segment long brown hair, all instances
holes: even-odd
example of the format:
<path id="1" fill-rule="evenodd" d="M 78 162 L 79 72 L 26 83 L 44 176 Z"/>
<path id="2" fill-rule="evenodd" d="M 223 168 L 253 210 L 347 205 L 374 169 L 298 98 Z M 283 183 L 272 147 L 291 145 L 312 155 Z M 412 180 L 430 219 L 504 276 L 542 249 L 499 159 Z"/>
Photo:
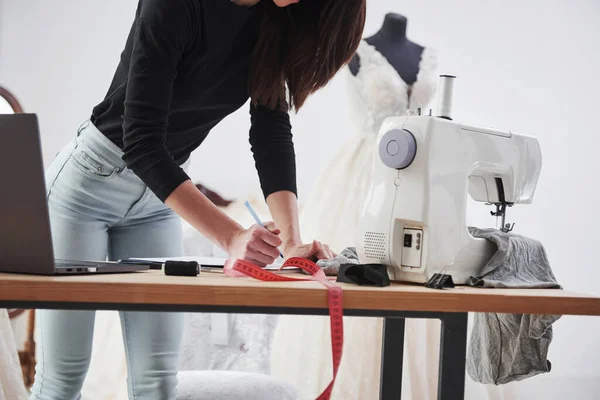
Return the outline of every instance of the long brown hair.
<path id="1" fill-rule="evenodd" d="M 262 0 L 262 20 L 252 61 L 250 76 L 250 93 L 253 103 L 263 105 L 273 109 L 300 110 L 309 95 L 324 87 L 344 65 L 350 61 L 360 43 L 365 23 L 366 9 L 366 0 L 303 0 L 299 3 L 282 8 L 277 7 L 272 0 Z"/>

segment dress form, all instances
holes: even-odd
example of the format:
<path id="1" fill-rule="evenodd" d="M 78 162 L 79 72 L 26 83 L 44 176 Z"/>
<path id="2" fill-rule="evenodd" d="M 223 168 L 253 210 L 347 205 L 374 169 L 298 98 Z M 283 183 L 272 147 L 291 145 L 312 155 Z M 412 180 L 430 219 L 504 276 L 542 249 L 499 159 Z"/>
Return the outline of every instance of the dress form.
<path id="1" fill-rule="evenodd" d="M 417 75 L 419 71 L 419 66 L 424 47 L 409 40 L 406 33 L 408 21 L 406 17 L 395 13 L 388 13 L 385 17 L 382 27 L 376 34 L 364 40 L 376 48 L 389 62 L 408 85 L 414 84 L 417 79 Z M 349 68 L 352 74 L 356 76 L 360 68 L 360 55 L 356 53 L 349 64 Z"/>

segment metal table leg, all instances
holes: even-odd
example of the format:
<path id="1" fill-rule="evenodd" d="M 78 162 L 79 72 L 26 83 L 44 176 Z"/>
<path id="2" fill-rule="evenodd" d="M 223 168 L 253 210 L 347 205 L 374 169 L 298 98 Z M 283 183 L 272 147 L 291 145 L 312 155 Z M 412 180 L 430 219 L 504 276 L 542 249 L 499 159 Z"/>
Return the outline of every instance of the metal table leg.
<path id="1" fill-rule="evenodd" d="M 463 400 L 465 389 L 466 359 L 468 313 L 445 313 L 441 321 L 440 361 L 439 365 L 438 400 Z"/>
<path id="2" fill-rule="evenodd" d="M 404 343 L 405 320 L 402 318 L 384 318 L 383 333 L 382 356 L 380 386 L 380 400 L 397 400 L 401 398 L 402 386 L 403 357 Z"/>
<path id="3" fill-rule="evenodd" d="M 438 392 L 438 400 L 464 400 L 466 367 L 466 356 L 468 313 L 455 313 L 349 309 L 344 311 L 345 316 L 374 317 L 385 316 L 384 323 L 380 388 L 380 400 L 397 400 L 401 398 L 405 324 L 405 318 L 433 318 L 441 320 L 440 357 Z M 6 301 L 0 300 L 0 308 L 62 309 L 83 310 L 106 310 L 188 312 L 272 314 L 307 315 L 327 315 L 328 310 L 319 308 L 252 307 L 236 306 L 227 306 L 163 304 L 100 303 L 84 302 Z"/>

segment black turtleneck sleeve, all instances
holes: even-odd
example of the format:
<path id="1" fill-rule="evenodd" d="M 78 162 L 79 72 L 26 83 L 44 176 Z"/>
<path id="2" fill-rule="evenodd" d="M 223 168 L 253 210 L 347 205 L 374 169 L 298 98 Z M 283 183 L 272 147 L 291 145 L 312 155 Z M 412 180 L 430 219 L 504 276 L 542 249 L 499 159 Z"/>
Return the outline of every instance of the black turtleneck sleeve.
<path id="1" fill-rule="evenodd" d="M 263 193 L 265 197 L 275 192 L 285 190 L 290 191 L 297 195 L 295 154 L 290 121 L 288 113 L 277 110 L 271 110 L 264 107 L 251 105 L 250 109 L 251 119 L 250 142 Z"/>
<path id="2" fill-rule="evenodd" d="M 174 83 L 178 70 L 178 63 L 184 52 L 188 40 L 196 30 L 191 20 L 194 14 L 190 1 L 180 0 L 169 2 L 158 0 L 145 0 L 140 3 L 133 33 L 133 43 L 124 104 L 123 127 L 123 141 L 124 161 L 147 185 L 163 202 L 180 184 L 190 178 L 175 161 L 166 145 L 166 139 Z"/>

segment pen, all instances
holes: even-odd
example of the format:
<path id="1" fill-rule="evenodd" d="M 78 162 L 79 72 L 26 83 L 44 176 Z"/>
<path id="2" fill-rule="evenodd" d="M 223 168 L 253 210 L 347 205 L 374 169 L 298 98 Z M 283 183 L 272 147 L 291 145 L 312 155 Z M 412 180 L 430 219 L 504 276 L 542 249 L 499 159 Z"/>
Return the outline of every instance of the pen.
<path id="1" fill-rule="evenodd" d="M 261 221 L 258 216 L 253 209 L 248 201 L 244 201 L 246 202 L 244 203 L 247 208 L 256 222 L 258 224 L 264 227 L 264 225 Z M 284 258 L 283 254 L 281 252 L 279 253 L 281 258 Z"/>

